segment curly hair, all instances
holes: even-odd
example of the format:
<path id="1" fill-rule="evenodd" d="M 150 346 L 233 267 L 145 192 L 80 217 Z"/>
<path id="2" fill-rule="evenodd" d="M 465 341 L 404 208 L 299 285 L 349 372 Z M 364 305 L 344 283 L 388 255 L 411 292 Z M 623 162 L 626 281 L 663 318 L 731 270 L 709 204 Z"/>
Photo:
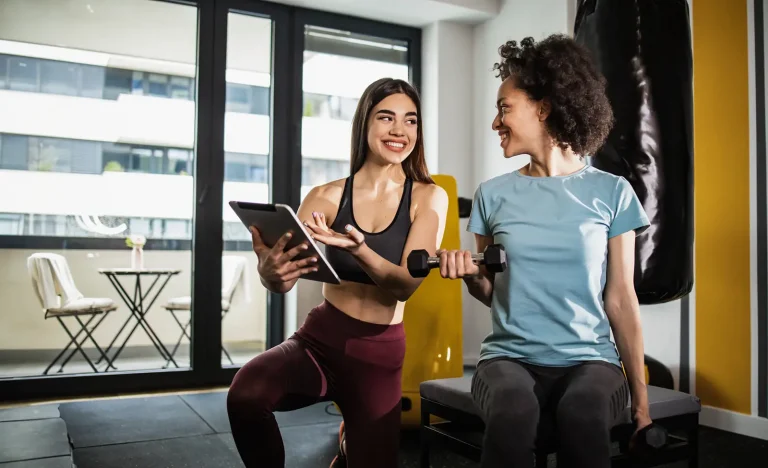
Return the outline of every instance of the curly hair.
<path id="1" fill-rule="evenodd" d="M 614 123 L 613 111 L 606 93 L 606 80 L 596 67 L 589 51 L 567 36 L 556 34 L 536 43 L 532 37 L 525 37 L 519 44 L 515 41 L 508 41 L 499 48 L 500 62 L 493 65 L 502 81 L 511 76 L 516 86 L 534 100 L 548 99 L 552 109 L 546 121 L 549 134 L 564 151 L 569 147 L 578 155 L 592 155 L 603 145 Z"/>

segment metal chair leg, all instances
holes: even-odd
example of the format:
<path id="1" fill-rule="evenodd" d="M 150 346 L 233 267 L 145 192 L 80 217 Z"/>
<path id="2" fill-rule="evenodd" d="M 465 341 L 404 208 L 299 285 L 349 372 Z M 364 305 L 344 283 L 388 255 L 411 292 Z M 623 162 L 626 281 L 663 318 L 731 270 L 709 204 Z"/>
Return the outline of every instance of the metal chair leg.
<path id="1" fill-rule="evenodd" d="M 171 360 L 174 358 L 182 340 L 186 337 L 191 343 L 191 338 L 187 331 L 192 321 L 191 312 L 190 317 L 186 324 L 182 324 L 173 309 L 169 309 L 169 311 L 176 322 L 179 326 L 181 328 L 182 332 L 177 341 L 174 347 L 170 352 L 165 364 L 163 368 L 167 368 L 170 364 Z"/>
<path id="2" fill-rule="evenodd" d="M 61 325 L 65 330 L 75 344 L 77 349 L 87 362 L 95 373 L 98 373 L 98 371 L 91 360 L 82 348 L 81 343 L 77 342 L 75 337 L 61 319 L 61 317 L 56 317 Z"/>
<path id="3" fill-rule="evenodd" d="M 108 312 L 102 313 L 100 319 L 93 326 L 89 328 L 89 324 L 93 321 L 96 315 L 92 315 L 84 325 L 79 317 L 75 315 L 76 319 L 81 326 L 81 328 L 75 336 L 77 338 L 84 331 L 86 335 L 79 343 L 81 347 L 89 337 L 101 354 L 99 358 L 95 363 L 97 367 L 105 358 L 108 364 L 104 371 L 107 371 L 111 368 L 116 370 L 117 369 L 107 357 L 107 352 L 102 350 L 101 349 L 92 336 L 92 334 L 104 320 L 107 316 Z M 77 352 L 77 349 L 73 349 L 67 357 L 62 363 L 57 373 L 62 373 L 65 366 Z"/>
<path id="4" fill-rule="evenodd" d="M 97 349 L 101 356 L 100 360 L 103 359 L 107 362 L 107 366 L 104 371 L 108 371 L 110 368 L 117 369 L 113 366 L 112 362 L 93 337 L 92 333 L 96 328 L 101 321 L 99 321 L 90 331 L 87 327 L 87 324 L 83 324 L 79 317 L 75 315 L 75 318 L 85 332 L 87 336 L 93 344 L 96 349 Z M 106 317 L 107 312 L 103 313 Z"/>
<path id="5" fill-rule="evenodd" d="M 230 364 L 230 365 L 234 365 L 234 363 L 230 355 L 224 346 L 223 341 L 223 335 L 222 337 L 222 344 L 221 349 L 227 358 Z M 221 317 L 222 323 L 227 313 L 227 311 L 222 311 Z"/>
<path id="6" fill-rule="evenodd" d="M 54 365 L 67 351 L 73 343 L 79 337 L 83 330 L 82 329 L 75 334 L 75 335 L 51 362 L 45 370 L 44 369 L 43 375 L 47 375 L 50 370 Z M 77 349 L 73 349 L 61 365 L 57 373 L 61 373 L 63 371 L 63 367 L 68 363 L 71 358 L 77 351 Z M 94 316 L 92 316 L 88 323 L 93 320 Z M 85 341 L 85 337 L 80 343 L 81 344 Z M 45 318 L 48 318 L 47 314 Z M 58 321 L 61 323 L 61 320 Z"/>
<path id="7" fill-rule="evenodd" d="M 221 349 L 227 358 L 230 364 L 230 365 L 234 365 L 234 363 L 230 355 L 226 349 L 225 348 L 223 344 L 222 343 Z"/>

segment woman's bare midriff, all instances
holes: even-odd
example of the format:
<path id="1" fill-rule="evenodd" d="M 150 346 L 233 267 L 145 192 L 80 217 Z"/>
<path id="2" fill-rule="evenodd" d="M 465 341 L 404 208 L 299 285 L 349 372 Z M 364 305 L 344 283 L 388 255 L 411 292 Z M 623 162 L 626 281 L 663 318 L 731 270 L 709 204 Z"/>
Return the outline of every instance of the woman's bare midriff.
<path id="1" fill-rule="evenodd" d="M 393 325 L 402 322 L 405 303 L 397 300 L 377 286 L 373 285 L 342 281 L 341 285 L 329 284 L 323 284 L 323 296 L 334 306 L 348 315 L 359 320 L 379 324 Z"/>

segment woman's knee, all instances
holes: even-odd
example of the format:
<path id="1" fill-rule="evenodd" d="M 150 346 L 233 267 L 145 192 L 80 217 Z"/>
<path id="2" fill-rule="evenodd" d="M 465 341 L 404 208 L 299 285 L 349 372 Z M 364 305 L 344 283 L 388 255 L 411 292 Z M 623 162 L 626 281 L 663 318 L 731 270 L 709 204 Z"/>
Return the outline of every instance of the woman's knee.
<path id="1" fill-rule="evenodd" d="M 517 432 L 521 431 L 534 432 L 540 415 L 540 407 L 536 395 L 528 389 L 511 387 L 492 389 L 484 412 L 486 425 L 496 430 Z"/>
<path id="2" fill-rule="evenodd" d="M 574 392 L 564 395 L 557 407 L 557 420 L 558 426 L 563 428 L 567 431 L 574 431 L 589 430 L 593 431 L 597 427 L 602 428 L 606 430 L 610 429 L 610 399 L 605 397 L 601 392 L 584 390 L 582 391 Z"/>
<path id="3" fill-rule="evenodd" d="M 227 409 L 229 414 L 265 415 L 273 411 L 275 390 L 268 367 L 264 363 L 252 362 L 238 370 L 231 384 L 227 394 Z"/>

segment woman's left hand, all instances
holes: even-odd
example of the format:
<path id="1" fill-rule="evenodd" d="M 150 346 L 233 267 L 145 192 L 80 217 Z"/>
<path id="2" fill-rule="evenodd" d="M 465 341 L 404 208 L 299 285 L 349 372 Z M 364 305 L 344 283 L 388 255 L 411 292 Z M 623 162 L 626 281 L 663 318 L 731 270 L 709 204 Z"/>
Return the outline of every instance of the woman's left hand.
<path id="1" fill-rule="evenodd" d="M 631 436 L 629 445 L 630 449 L 634 449 L 637 443 L 638 432 L 645 427 L 653 423 L 649 415 L 645 411 L 644 413 L 635 415 L 635 430 Z"/>
<path id="2" fill-rule="evenodd" d="M 323 213 L 312 212 L 313 220 L 304 222 L 304 225 L 309 229 L 313 239 L 326 245 L 342 249 L 354 254 L 364 244 L 365 239 L 362 233 L 349 224 L 345 226 L 345 233 L 338 233 L 328 227 Z"/>

